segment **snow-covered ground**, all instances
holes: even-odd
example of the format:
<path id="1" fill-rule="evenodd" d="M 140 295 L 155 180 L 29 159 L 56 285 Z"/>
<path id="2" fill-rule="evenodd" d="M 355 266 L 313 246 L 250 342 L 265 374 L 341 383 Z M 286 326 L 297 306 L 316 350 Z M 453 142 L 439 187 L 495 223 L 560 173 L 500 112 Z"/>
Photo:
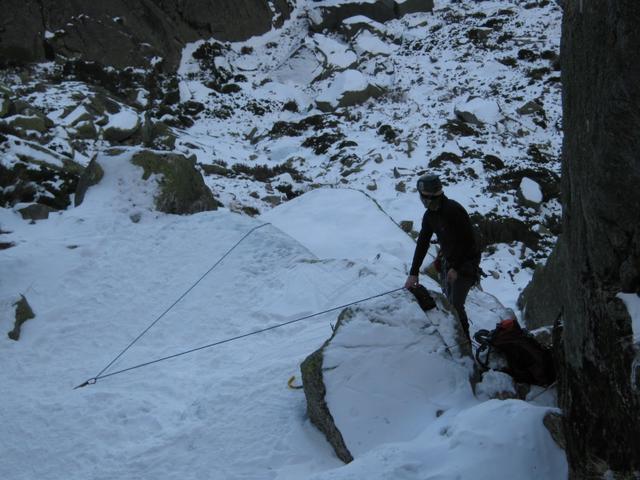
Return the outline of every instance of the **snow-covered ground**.
<path id="1" fill-rule="evenodd" d="M 90 189 L 82 206 L 30 225 L 5 208 L 0 220 L 17 246 L 2 253 L 2 329 L 9 330 L 15 292 L 25 292 L 38 317 L 24 324 L 21 341 L 1 340 L 3 367 L 0 377 L 5 393 L 0 431 L 4 461 L 0 463 L 0 477 L 10 479 L 206 478 L 211 479 L 258 478 L 400 478 L 456 478 L 494 478 L 498 469 L 526 478 L 563 478 L 567 469 L 564 459 L 540 421 L 547 408 L 516 401 L 503 402 L 475 400 L 468 386 L 446 400 L 451 410 L 434 423 L 430 406 L 393 414 L 400 423 L 390 443 L 381 435 L 376 440 L 379 446 L 361 454 L 349 467 L 343 467 L 320 433 L 306 419 L 304 394 L 286 387 L 288 377 L 297 374 L 299 363 L 328 337 L 337 312 L 108 378 L 76 391 L 72 388 L 98 372 L 259 221 L 225 211 L 179 216 L 160 214 L 149 209 L 155 181 L 140 182 L 137 168 L 117 157 L 106 170 L 104 181 Z M 118 370 L 397 288 L 406 278 L 402 260 L 409 257 L 414 243 L 360 192 L 319 190 L 274 210 L 264 219 L 273 223 L 254 232 L 108 371 Z M 465 377 L 460 364 L 408 363 L 408 372 L 432 372 L 427 378 Z M 337 194 L 343 195 L 341 209 L 333 209 L 334 229 L 318 213 L 331 206 Z M 491 315 L 470 301 L 470 317 Z M 446 395 L 446 383 L 434 382 L 432 395 Z M 410 305 L 408 293 L 391 302 Z M 499 468 L 491 458 L 509 458 Z M 141 214 L 139 223 L 131 222 L 131 213 Z M 360 231 L 371 231 L 375 236 L 354 235 Z M 381 389 L 389 372 L 381 371 Z M 429 358 L 418 352 L 415 362 Z"/>
<path id="2" fill-rule="evenodd" d="M 195 156 L 200 164 L 291 166 L 300 174 L 281 173 L 265 183 L 245 175 L 208 174 L 204 179 L 226 208 L 190 216 L 165 215 L 152 209 L 155 178 L 144 181 L 123 155 L 110 161 L 103 180 L 89 190 L 82 206 L 51 214 L 48 220 L 27 223 L 14 208 L 0 208 L 2 240 L 16 245 L 0 252 L 0 379 L 4 393 L 0 415 L 0 478 L 10 480 L 61 479 L 425 479 L 566 478 L 567 463 L 541 422 L 555 402 L 551 391 L 530 402 L 489 400 L 481 393 L 474 397 L 465 381 L 449 384 L 446 379 L 463 379 L 469 366 L 435 361 L 425 352 L 408 352 L 405 374 L 418 376 L 411 389 L 392 377 L 392 370 L 379 371 L 381 384 L 394 384 L 399 397 L 417 391 L 448 406 L 444 414 L 434 418 L 433 404 L 414 404 L 404 412 L 395 411 L 362 449 L 354 449 L 355 462 L 345 467 L 306 416 L 304 394 L 286 387 L 290 375 L 299 375 L 299 363 L 329 337 L 336 312 L 111 377 L 81 389 L 72 388 L 96 374 L 196 281 L 250 229 L 269 221 L 245 240 L 105 373 L 114 371 L 261 329 L 403 286 L 413 251 L 414 241 L 396 225 L 405 219 L 419 225 L 423 210 L 412 188 L 418 175 L 429 168 L 442 176 L 447 194 L 473 212 L 522 219 L 540 227 L 561 211 L 557 199 L 546 200 L 537 208 L 518 204 L 517 187 L 494 190 L 487 155 L 497 157 L 511 170 L 543 168 L 557 173 L 560 144 L 560 92 L 547 58 L 558 50 L 560 14 L 554 2 L 529 9 L 514 0 L 439 2 L 433 14 L 415 14 L 383 24 L 370 23 L 380 34 L 363 33 L 350 42 L 334 34 L 309 36 L 306 12 L 313 2 L 299 1 L 292 17 L 283 28 L 229 47 L 225 57 L 216 57 L 216 64 L 247 77 L 233 96 L 212 94 L 206 73 L 191 56 L 204 41 L 187 46 L 179 73 L 180 100 L 200 102 L 207 107 L 190 128 L 177 129 L 176 151 Z M 27 154 L 58 165 L 65 154 L 83 165 L 109 145 L 102 137 L 74 148 L 67 129 L 85 113 L 76 98 L 92 96 L 92 88 L 80 82 L 60 82 L 29 93 L 24 99 L 45 112 L 56 125 L 44 151 L 11 135 L 2 145 L 0 161 L 9 168 Z M 524 243 L 500 244 L 483 255 L 483 290 L 514 310 L 517 297 L 533 273 L 522 261 L 534 257 Z M 306 128 L 296 137 L 276 133 L 276 122 L 298 122 L 321 113 L 315 102 L 323 96 L 336 96 L 364 79 L 387 89 L 386 96 L 326 117 L 332 127 Z M 467 306 L 473 329 L 490 328 L 497 318 L 484 293 L 472 290 Z M 24 323 L 19 342 L 6 338 L 20 293 L 26 296 L 37 317 Z M 443 126 L 462 109 L 478 119 L 477 136 L 451 135 Z M 109 117 L 107 125 L 133 129 L 143 115 L 126 106 Z M 406 312 L 411 300 L 405 291 L 373 301 L 372 305 Z M 544 108 L 544 119 L 517 111 L 533 99 Z M 525 198 L 540 201 L 537 186 L 525 181 Z M 287 201 L 279 186 L 307 193 Z M 346 419 L 345 434 L 357 443 L 360 425 L 351 429 Z M 332 134 L 324 149 L 315 149 L 317 136 Z M 445 153 L 462 160 L 429 165 Z M 237 213 L 252 207 L 261 214 L 255 218 Z M 544 168 L 531 151 L 544 153 Z M 282 107 L 295 100 L 297 112 Z M 419 382 L 436 379 L 433 389 Z M 438 287 L 424 275 L 430 289 Z"/>

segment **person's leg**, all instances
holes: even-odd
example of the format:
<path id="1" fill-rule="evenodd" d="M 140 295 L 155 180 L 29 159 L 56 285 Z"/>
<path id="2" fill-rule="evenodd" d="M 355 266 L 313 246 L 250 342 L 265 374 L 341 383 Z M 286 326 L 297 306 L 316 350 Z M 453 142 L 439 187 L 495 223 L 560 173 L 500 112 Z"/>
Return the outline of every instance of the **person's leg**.
<path id="1" fill-rule="evenodd" d="M 456 310 L 464 332 L 470 341 L 469 322 L 464 305 L 469 291 L 475 282 L 475 279 L 463 276 L 459 276 L 453 283 L 448 283 L 448 297 L 450 302 Z"/>

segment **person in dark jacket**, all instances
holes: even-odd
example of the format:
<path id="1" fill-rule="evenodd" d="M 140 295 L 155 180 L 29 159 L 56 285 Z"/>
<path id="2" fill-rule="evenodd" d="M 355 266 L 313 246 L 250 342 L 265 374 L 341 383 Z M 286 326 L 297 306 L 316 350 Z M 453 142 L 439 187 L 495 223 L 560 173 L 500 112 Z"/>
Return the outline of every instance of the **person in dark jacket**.
<path id="1" fill-rule="evenodd" d="M 445 295 L 456 310 L 464 331 L 469 339 L 469 322 L 464 305 L 469 291 L 479 278 L 480 251 L 475 239 L 468 213 L 459 203 L 445 196 L 438 175 L 426 174 L 418 178 L 417 187 L 422 202 L 426 208 L 409 275 L 404 288 L 410 288 L 418 284 L 420 268 L 429 248 L 432 236 L 435 232 L 440 246 L 440 250 L 442 285 Z"/>

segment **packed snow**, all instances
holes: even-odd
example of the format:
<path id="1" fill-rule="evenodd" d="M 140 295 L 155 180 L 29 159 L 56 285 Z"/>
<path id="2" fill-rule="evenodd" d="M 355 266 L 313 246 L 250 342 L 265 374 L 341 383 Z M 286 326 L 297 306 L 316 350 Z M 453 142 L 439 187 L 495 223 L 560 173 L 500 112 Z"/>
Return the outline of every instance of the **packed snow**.
<path id="1" fill-rule="evenodd" d="M 566 467 L 563 456 L 541 424 L 541 418 L 548 408 L 520 402 L 480 402 L 471 395 L 463 364 L 430 361 L 429 345 L 416 344 L 385 370 L 364 379 L 397 400 L 406 396 L 402 388 L 419 388 L 431 402 L 394 412 L 356 453 L 354 464 L 344 467 L 305 416 L 304 395 L 286 388 L 287 377 L 297 374 L 298 364 L 329 336 L 336 313 L 105 379 L 77 391 L 72 388 L 98 372 L 258 221 L 222 210 L 185 217 L 161 214 L 151 209 L 156 180 L 139 180 L 143 171 L 127 162 L 128 153 L 106 161 L 104 181 L 90 189 L 82 206 L 30 225 L 6 208 L 1 211 L 0 221 L 17 245 L 3 254 L 2 311 L 6 320 L 18 291 L 27 294 L 37 316 L 24 325 L 21 341 L 2 340 L 6 363 L 0 379 L 8 392 L 0 428 L 6 459 L 0 466 L 1 478 L 268 478 L 385 478 L 404 470 L 408 479 L 437 474 L 446 478 L 482 471 L 480 478 L 492 478 L 499 445 L 511 445 L 507 470 L 520 478 L 564 478 Z M 398 257 L 410 258 L 413 243 L 359 191 L 315 191 L 270 212 L 264 219 L 272 223 L 250 236 L 107 372 L 122 369 L 399 287 L 406 273 Z M 419 329 L 421 314 L 405 295 L 389 302 L 412 312 L 408 318 Z M 469 313 L 482 325 L 497 318 L 496 313 L 470 302 Z M 367 433 L 351 421 L 344 421 L 347 439 Z M 447 413 L 433 422 L 433 402 L 447 403 Z M 359 398 L 352 407 L 367 407 L 366 399 Z M 393 338 L 384 333 L 377 341 L 390 343 Z M 333 222 L 317 215 L 330 210 Z M 302 241 L 297 241 L 278 228 L 278 224 Z M 140 213 L 141 221 L 132 223 L 131 214 Z M 454 392 L 447 390 L 456 377 Z M 332 223 L 340 228 L 326 232 Z M 380 257 L 397 259 L 381 263 Z M 342 200 L 340 209 L 331 203 Z"/>

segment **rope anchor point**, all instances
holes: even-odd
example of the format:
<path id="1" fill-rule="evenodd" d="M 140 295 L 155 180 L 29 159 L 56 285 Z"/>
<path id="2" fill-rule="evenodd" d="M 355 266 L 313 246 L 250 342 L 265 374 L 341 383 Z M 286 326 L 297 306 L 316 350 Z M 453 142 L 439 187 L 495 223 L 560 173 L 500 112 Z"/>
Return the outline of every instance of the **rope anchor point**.
<path id="1" fill-rule="evenodd" d="M 94 377 L 94 378 L 89 379 L 83 383 L 75 387 L 74 386 L 74 390 L 85 387 L 89 385 L 93 385 L 97 383 L 97 378 Z"/>

